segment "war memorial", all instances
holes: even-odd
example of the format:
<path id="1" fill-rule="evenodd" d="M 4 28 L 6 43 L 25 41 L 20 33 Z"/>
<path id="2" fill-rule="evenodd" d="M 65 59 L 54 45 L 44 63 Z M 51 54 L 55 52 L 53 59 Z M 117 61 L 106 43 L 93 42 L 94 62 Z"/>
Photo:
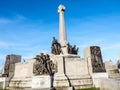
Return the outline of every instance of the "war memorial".
<path id="1" fill-rule="evenodd" d="M 31 59 L 30 59 L 26 62 L 21 62 L 21 56 L 12 54 L 6 56 L 6 59 L 4 65 L 3 64 L 2 74 L 0 78 L 0 88 L 3 89 L 7 88 L 11 90 L 74 90 L 86 88 L 90 88 L 94 87 L 96 88 L 100 88 L 100 90 L 120 90 L 120 62 L 119 60 L 118 65 L 115 65 L 110 61 L 103 62 L 101 50 L 99 46 L 90 46 L 84 49 L 84 58 L 82 58 L 78 55 L 78 51 L 79 49 L 76 45 L 72 46 L 67 40 L 66 30 L 65 23 L 64 14 L 65 10 L 65 6 L 61 5 L 60 4 L 58 8 L 59 18 L 59 42 L 54 36 L 51 46 L 51 52 L 45 53 L 44 52 L 37 55 Z"/>

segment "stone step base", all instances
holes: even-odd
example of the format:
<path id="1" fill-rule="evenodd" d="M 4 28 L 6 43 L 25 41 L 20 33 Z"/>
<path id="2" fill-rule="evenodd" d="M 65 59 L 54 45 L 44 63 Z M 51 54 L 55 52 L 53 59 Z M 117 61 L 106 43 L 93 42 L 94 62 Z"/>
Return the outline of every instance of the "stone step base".
<path id="1" fill-rule="evenodd" d="M 86 75 L 83 76 L 85 77 L 81 76 L 75 76 L 77 77 L 73 76 L 69 76 L 67 79 L 66 76 L 59 76 L 61 77 L 55 76 L 54 81 L 54 87 L 58 89 L 59 90 L 61 89 L 62 90 L 64 89 L 62 88 L 65 88 L 64 90 L 65 90 L 72 90 L 69 88 L 69 89 L 68 88 L 68 87 L 69 87 L 71 87 L 69 86 L 76 88 L 74 89 L 89 88 L 93 87 L 93 81 L 89 75 L 84 76 Z M 10 88 L 17 88 L 17 90 L 36 90 L 38 89 L 33 89 L 32 85 L 31 87 L 32 83 L 32 78 L 27 78 L 19 79 L 21 78 L 17 79 L 15 78 L 13 79 L 12 79 L 9 85 Z M 40 89 L 38 90 L 44 90 L 42 89 L 38 88 Z M 66 86 L 67 88 L 68 89 L 66 89 Z M 10 89 L 13 90 L 15 89 Z M 46 90 L 48 89 L 43 89 Z"/>
<path id="2" fill-rule="evenodd" d="M 71 90 L 82 89 L 93 88 L 93 85 L 91 84 L 89 85 L 85 85 L 87 86 L 82 85 L 84 86 L 81 86 L 77 85 L 79 86 L 69 87 L 57 87 L 54 89 L 59 90 Z"/>
<path id="3" fill-rule="evenodd" d="M 116 78 L 112 77 L 110 79 L 120 80 L 120 78 Z"/>
<path id="4" fill-rule="evenodd" d="M 51 88 L 40 89 L 28 88 L 13 88 L 7 87 L 7 89 L 14 90 L 74 90 L 74 88 L 72 87 L 65 87 L 59 88 L 49 89 Z"/>
<path id="5" fill-rule="evenodd" d="M 114 79 L 120 80 L 120 74 L 109 74 L 109 78 Z"/>
<path id="6" fill-rule="evenodd" d="M 75 90 L 78 89 L 82 89 L 93 88 L 93 84 L 88 84 L 90 85 L 85 85 L 81 86 L 83 85 L 79 86 L 79 85 L 74 87 Z"/>
<path id="7" fill-rule="evenodd" d="M 70 86 L 75 88 L 76 89 L 85 88 L 89 88 L 93 87 L 93 82 L 92 78 L 89 78 L 91 77 L 87 75 L 83 77 L 79 76 L 73 77 L 75 76 L 68 76 L 68 78 L 63 78 L 65 79 L 58 77 L 60 78 L 56 77 L 55 76 L 54 86 L 57 88 L 59 88 L 63 87 L 61 88 L 65 87 L 69 87 Z M 59 90 L 60 89 L 58 89 L 58 90 Z"/>
<path id="8" fill-rule="evenodd" d="M 18 78 L 20 79 L 16 78 L 14 78 L 10 81 L 9 86 L 9 87 L 14 88 L 15 87 L 20 88 L 18 87 L 29 88 L 31 87 L 32 78 L 20 78 L 22 79 Z"/>
<path id="9" fill-rule="evenodd" d="M 12 88 L 8 87 L 5 89 L 14 90 L 51 90 L 49 88 L 41 89 L 28 88 Z"/>
<path id="10" fill-rule="evenodd" d="M 74 90 L 74 88 L 72 87 L 59 87 L 55 88 L 55 90 Z"/>

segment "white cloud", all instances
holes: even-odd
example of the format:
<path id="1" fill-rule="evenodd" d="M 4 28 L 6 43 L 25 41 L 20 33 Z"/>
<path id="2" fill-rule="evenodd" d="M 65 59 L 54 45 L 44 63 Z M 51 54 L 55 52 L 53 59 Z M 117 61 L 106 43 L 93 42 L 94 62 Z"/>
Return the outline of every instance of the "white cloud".
<path id="1" fill-rule="evenodd" d="M 10 45 L 6 42 L 0 41 L 0 47 L 6 47 Z"/>
<path id="2" fill-rule="evenodd" d="M 27 46 L 26 45 L 25 43 L 20 43 L 10 42 L 0 41 L 0 48 L 5 48 L 14 46 L 13 47 Z"/>
<path id="3" fill-rule="evenodd" d="M 1 54 L 0 56 L 0 60 L 4 60 L 5 58 L 5 56 Z"/>
<path id="4" fill-rule="evenodd" d="M 6 18 L 0 17 L 0 24 L 9 24 L 18 22 L 26 19 L 26 17 L 22 15 L 18 14 L 17 14 L 11 18 Z"/>
<path id="5" fill-rule="evenodd" d="M 120 43 L 113 43 L 108 45 L 104 47 L 103 46 L 103 50 L 112 50 L 116 49 L 120 50 Z"/>
<path id="6" fill-rule="evenodd" d="M 11 20 L 10 20 L 6 18 L 0 18 L 0 24 L 6 24 L 11 23 Z"/>

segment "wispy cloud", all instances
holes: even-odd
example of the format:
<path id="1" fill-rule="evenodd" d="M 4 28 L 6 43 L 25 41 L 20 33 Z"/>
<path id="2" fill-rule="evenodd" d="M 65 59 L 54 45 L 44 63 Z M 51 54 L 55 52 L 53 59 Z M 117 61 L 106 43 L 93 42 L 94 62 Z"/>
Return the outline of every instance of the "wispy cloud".
<path id="1" fill-rule="evenodd" d="M 24 59 L 26 59 L 33 58 L 35 55 L 40 53 L 41 52 L 48 51 L 49 53 L 49 47 L 50 47 L 48 43 L 49 40 L 46 39 L 48 39 L 47 35 L 52 37 L 51 35 L 52 35 L 51 31 L 56 30 L 54 27 L 53 29 L 54 25 L 48 25 L 40 22 L 38 22 L 42 20 L 40 20 L 33 23 L 34 22 L 29 22 L 28 24 L 29 19 L 28 19 L 22 15 L 16 14 L 14 17 L 9 19 L 9 20 L 11 24 L 12 25 L 8 25 L 7 22 L 4 26 L 2 25 L 1 24 L 0 30 L 5 30 L 1 33 L 0 34 L 1 38 L 0 39 L 0 47 L 1 53 L 0 53 L 3 57 L 0 58 L 1 60 L 5 60 L 6 55 L 9 54 L 17 54 L 22 55 Z M 56 34 L 56 32 L 52 32 L 55 34 Z M 49 33 L 50 35 L 47 34 Z M 49 30 L 48 28 L 49 26 Z M 47 27 L 44 27 L 45 26 Z M 4 36 L 5 35 L 7 36 Z"/>
<path id="2" fill-rule="evenodd" d="M 120 26 L 120 16 L 115 14 L 113 14 L 111 15 L 100 16 L 94 17 L 95 16 L 79 19 L 72 19 L 71 21 L 67 22 L 68 24 L 67 23 L 68 28 L 67 26 L 68 37 L 70 41 L 71 42 L 78 45 L 79 49 L 79 53 L 81 57 L 85 56 L 83 54 L 84 48 L 86 48 L 86 47 L 95 45 L 100 46 L 103 53 L 103 59 L 106 60 L 113 59 L 111 60 L 116 60 L 119 58 L 117 57 L 120 52 L 120 42 L 119 37 L 120 39 L 120 32 L 119 34 L 120 29 L 119 24 Z"/>
<path id="3" fill-rule="evenodd" d="M 4 55 L 1 54 L 0 56 L 0 60 L 4 60 L 5 59 Z"/>
<path id="4" fill-rule="evenodd" d="M 26 44 L 24 43 L 20 43 L 10 42 L 0 41 L 0 48 L 4 48 L 13 47 L 11 46 L 15 47 L 19 47 L 26 46 Z"/>
<path id="5" fill-rule="evenodd" d="M 18 14 L 17 14 L 11 18 L 0 17 L 0 24 L 8 24 L 15 23 L 25 20 L 27 18 L 25 16 Z"/>
<path id="6" fill-rule="evenodd" d="M 25 16 L 18 14 L 15 15 L 17 16 L 13 17 L 18 20 L 25 20 L 27 18 Z"/>
<path id="7" fill-rule="evenodd" d="M 6 18 L 0 18 L 0 24 L 7 24 L 11 23 L 11 20 L 10 20 Z"/>
<path id="8" fill-rule="evenodd" d="M 22 54 L 23 56 L 23 58 L 27 59 L 31 58 L 37 54 L 38 54 L 41 52 L 49 52 L 51 47 L 50 48 L 52 38 L 53 36 L 57 36 L 57 38 L 59 41 L 58 36 L 58 25 L 56 25 L 56 23 L 52 25 L 51 22 L 49 25 L 45 23 L 41 22 L 43 23 L 37 22 L 41 20 L 39 20 L 33 23 L 34 22 L 29 22 L 28 24 L 28 18 L 22 15 L 17 14 L 13 17 L 15 18 L 10 19 L 11 23 L 13 23 L 13 24 L 10 28 L 6 26 L 5 30 L 9 30 L 7 33 L 7 35 L 5 31 L 2 35 L 1 33 L 1 37 L 5 35 L 3 34 L 6 34 L 6 43 L 5 41 L 1 41 L 0 43 L 0 47 L 3 51 L 4 49 L 4 56 L 9 53 Z M 109 52 L 107 51 L 113 50 L 113 52 L 118 52 L 117 50 L 119 50 L 120 46 L 119 40 L 120 36 L 118 32 L 119 26 L 118 24 L 120 23 L 119 19 L 115 19 L 117 18 L 113 16 L 111 16 L 106 18 L 107 17 L 93 18 L 95 17 L 89 19 L 81 20 L 80 19 L 73 21 L 75 20 L 70 21 L 68 25 L 67 26 L 68 42 L 72 44 L 72 45 L 76 44 L 79 48 L 79 55 L 83 57 L 84 52 L 83 52 L 86 47 L 94 45 L 101 46 L 103 54 L 104 53 L 106 54 L 105 59 L 109 57 Z M 111 55 L 111 59 L 114 58 L 116 53 L 112 54 L 114 55 Z M 23 20 L 23 24 L 18 22 L 22 22 Z M 68 23 L 67 21 L 66 23 Z M 17 26 L 16 24 L 17 22 Z M 12 29 L 12 33 L 11 31 Z M 115 23 L 117 24 L 114 24 Z"/>
<path id="9" fill-rule="evenodd" d="M 113 50 L 117 49 L 120 50 L 120 42 L 115 42 L 117 43 L 112 43 L 104 47 L 103 50 Z"/>
<path id="10" fill-rule="evenodd" d="M 0 47 L 3 47 L 8 46 L 8 43 L 1 41 L 0 42 Z"/>

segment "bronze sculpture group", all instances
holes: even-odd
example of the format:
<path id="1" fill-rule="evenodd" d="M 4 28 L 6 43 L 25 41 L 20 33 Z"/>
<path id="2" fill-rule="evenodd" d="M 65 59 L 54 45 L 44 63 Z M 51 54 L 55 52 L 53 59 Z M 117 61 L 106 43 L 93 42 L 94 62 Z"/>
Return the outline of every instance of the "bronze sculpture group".
<path id="1" fill-rule="evenodd" d="M 51 52 L 56 55 L 62 54 L 62 51 L 60 43 L 58 43 L 58 42 L 55 38 L 54 36 L 53 39 L 51 48 Z M 76 54 L 77 56 L 78 53 L 78 49 L 80 49 L 76 47 L 76 45 L 73 46 L 68 43 L 67 46 L 68 55 L 69 54 Z"/>
<path id="2" fill-rule="evenodd" d="M 33 67 L 33 71 L 34 75 L 39 75 L 46 74 L 50 75 L 54 73 L 55 71 L 55 65 L 52 60 L 51 60 L 49 55 L 47 53 L 45 56 L 42 52 L 39 56 L 38 54 L 35 58 L 36 60 L 34 63 Z"/>
<path id="3" fill-rule="evenodd" d="M 52 74 L 56 71 L 56 67 L 52 60 L 51 60 L 49 55 L 47 53 L 46 55 L 42 53 L 41 54 L 36 56 L 37 57 L 33 58 L 37 60 L 35 61 L 33 67 L 33 71 L 34 75 L 42 75 L 47 74 L 51 75 Z M 52 54 L 59 55 L 63 52 L 62 51 L 60 43 L 58 43 L 58 42 L 55 38 L 54 36 L 53 38 L 51 50 Z M 69 54 L 78 54 L 78 47 L 77 49 L 75 44 L 73 48 L 71 44 L 70 46 L 69 42 L 67 45 L 67 49 Z"/>

